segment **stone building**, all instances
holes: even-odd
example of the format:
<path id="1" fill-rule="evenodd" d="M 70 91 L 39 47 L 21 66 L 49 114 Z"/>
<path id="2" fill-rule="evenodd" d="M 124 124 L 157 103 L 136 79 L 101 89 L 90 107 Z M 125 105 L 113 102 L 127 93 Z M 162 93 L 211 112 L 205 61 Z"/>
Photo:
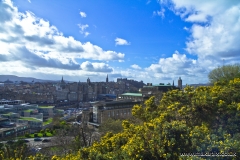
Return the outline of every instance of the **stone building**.
<path id="1" fill-rule="evenodd" d="M 127 119 L 131 117 L 132 117 L 131 109 L 135 104 L 139 104 L 141 103 L 140 101 L 136 101 L 128 100 L 124 99 L 124 100 L 115 101 L 107 102 L 99 101 L 91 102 L 92 108 L 91 108 L 87 111 L 83 111 L 82 120 L 83 124 L 93 125 L 93 126 L 97 127 L 102 123 L 104 123 L 107 119 L 111 118 L 112 119 Z"/>

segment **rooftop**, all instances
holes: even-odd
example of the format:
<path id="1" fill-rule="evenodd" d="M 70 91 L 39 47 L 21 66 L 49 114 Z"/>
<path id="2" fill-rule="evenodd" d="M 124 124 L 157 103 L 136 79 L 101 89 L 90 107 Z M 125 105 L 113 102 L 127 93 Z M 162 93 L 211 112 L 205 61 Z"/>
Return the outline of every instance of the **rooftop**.
<path id="1" fill-rule="evenodd" d="M 120 100 L 108 102 L 105 103 L 106 106 L 112 105 L 116 105 L 127 104 L 133 104 L 138 103 L 138 102 L 130 100 L 126 100 L 124 99 L 125 100 Z"/>
<path id="2" fill-rule="evenodd" d="M 137 96 L 142 97 L 142 93 L 125 93 L 120 95 L 127 96 Z"/>
<path id="3" fill-rule="evenodd" d="M 163 84 L 155 84 L 151 86 L 142 86 L 145 87 L 176 87 L 170 84 L 168 85 L 169 84 L 163 85 L 165 84 L 161 85 Z"/>
<path id="4" fill-rule="evenodd" d="M 0 118 L 0 121 L 9 120 L 8 118 Z"/>

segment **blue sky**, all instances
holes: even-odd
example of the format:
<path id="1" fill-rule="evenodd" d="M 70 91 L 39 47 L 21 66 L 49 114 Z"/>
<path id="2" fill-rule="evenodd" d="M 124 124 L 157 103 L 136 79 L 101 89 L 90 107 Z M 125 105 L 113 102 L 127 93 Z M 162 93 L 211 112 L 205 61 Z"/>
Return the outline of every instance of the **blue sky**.
<path id="1" fill-rule="evenodd" d="M 208 83 L 207 74 L 213 69 L 224 64 L 233 64 L 239 62 L 240 52 L 240 1 L 236 0 L 229 1 L 221 0 L 198 0 L 194 1 L 188 0 L 130 0 L 101 0 L 97 1 L 91 0 L 77 0 L 73 1 L 61 0 L 44 1 L 40 0 L 0 0 L 0 73 L 39 78 L 44 79 L 60 80 L 62 76 L 67 80 L 85 82 L 88 77 L 93 81 L 104 81 L 108 74 L 110 81 L 116 81 L 116 78 L 124 78 L 142 80 L 146 83 L 171 83 L 182 76 L 183 84 L 202 83 Z"/>

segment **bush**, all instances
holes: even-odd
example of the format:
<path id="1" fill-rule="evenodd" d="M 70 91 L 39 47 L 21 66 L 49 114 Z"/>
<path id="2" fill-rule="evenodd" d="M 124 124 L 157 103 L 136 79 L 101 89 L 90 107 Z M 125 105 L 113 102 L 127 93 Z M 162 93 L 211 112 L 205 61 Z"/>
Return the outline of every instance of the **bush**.
<path id="1" fill-rule="evenodd" d="M 38 134 L 36 133 L 34 133 L 34 137 L 38 137 Z"/>
<path id="2" fill-rule="evenodd" d="M 31 137 L 29 133 L 25 133 L 25 137 L 30 138 Z"/>

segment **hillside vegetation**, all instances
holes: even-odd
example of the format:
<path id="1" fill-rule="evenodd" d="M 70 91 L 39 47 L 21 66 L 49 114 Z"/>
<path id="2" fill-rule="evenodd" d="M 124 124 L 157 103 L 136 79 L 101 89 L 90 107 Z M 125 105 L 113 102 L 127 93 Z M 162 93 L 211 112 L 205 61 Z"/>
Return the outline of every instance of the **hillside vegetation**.
<path id="1" fill-rule="evenodd" d="M 187 157 L 181 155 L 185 153 L 201 153 L 206 154 L 210 153 L 221 154 L 225 153 L 230 155 L 221 158 L 228 159 L 239 159 L 240 153 L 240 124 L 240 79 L 235 79 L 226 84 L 216 82 L 214 86 L 206 87 L 199 87 L 195 89 L 187 86 L 183 91 L 179 90 L 173 90 L 164 94 L 159 106 L 156 106 L 154 102 L 154 96 L 145 102 L 145 106 L 136 105 L 132 110 L 133 115 L 144 121 L 143 125 L 138 125 L 132 124 L 127 121 L 123 122 L 124 131 L 117 134 L 113 134 L 109 133 L 104 136 L 100 142 L 96 143 L 91 147 L 82 149 L 79 156 L 83 159 L 147 159 L 151 160 L 156 159 L 186 159 Z M 202 158 L 205 159 L 210 157 L 199 156 L 194 159 Z"/>
<path id="2" fill-rule="evenodd" d="M 173 90 L 164 94 L 159 105 L 155 105 L 155 97 L 151 97 L 144 105 L 135 105 L 132 111 L 133 115 L 142 121 L 142 123 L 133 123 L 129 121 L 122 121 L 123 131 L 117 134 L 109 133 L 102 137 L 99 142 L 95 142 L 92 146 L 83 148 L 76 153 L 70 153 L 63 157 L 54 156 L 52 159 L 92 159 L 96 160 L 111 159 L 121 160 L 138 159 L 150 160 L 159 159 L 187 159 L 191 158 L 198 159 L 209 159 L 209 156 L 198 156 L 192 157 L 182 156 L 185 154 L 196 153 L 207 154 L 212 153 L 217 154 L 229 154 L 222 157 L 210 157 L 217 159 L 239 159 L 240 155 L 240 98 L 240 79 L 236 78 L 228 82 L 217 82 L 213 86 L 193 88 L 188 86 L 182 90 Z M 43 159 L 44 155 L 38 155 L 38 157 L 31 157 L 28 159 Z"/>

